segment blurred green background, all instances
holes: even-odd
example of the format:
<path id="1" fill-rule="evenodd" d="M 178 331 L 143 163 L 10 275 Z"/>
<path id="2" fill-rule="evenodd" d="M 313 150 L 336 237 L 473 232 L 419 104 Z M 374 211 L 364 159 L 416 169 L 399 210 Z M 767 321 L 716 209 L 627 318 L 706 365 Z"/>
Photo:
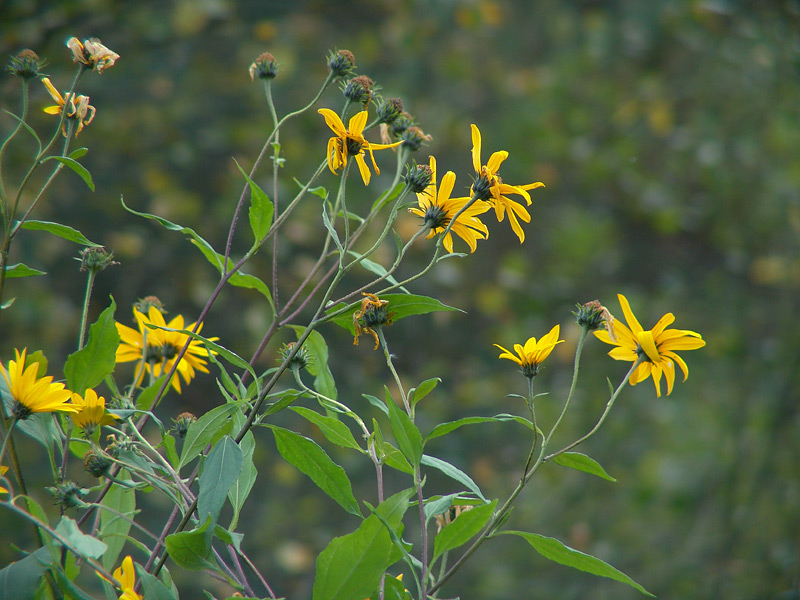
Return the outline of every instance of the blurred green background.
<path id="1" fill-rule="evenodd" d="M 402 374 L 411 384 L 438 375 L 445 381 L 419 408 L 422 429 L 469 414 L 524 413 L 520 400 L 505 396 L 526 389 L 510 362 L 498 363 L 492 342 L 508 346 L 562 323 L 562 344 L 538 377 L 540 421 L 552 424 L 568 385 L 578 328 L 570 324 L 575 303 L 598 298 L 621 317 L 615 293 L 625 293 L 645 328 L 672 311 L 678 327 L 702 332 L 708 347 L 685 355 L 692 374 L 670 397 L 656 398 L 650 381 L 624 393 L 602 432 L 582 448 L 619 480 L 615 484 L 550 465 L 524 492 L 509 524 L 548 535 L 611 562 L 661 598 L 800 598 L 800 327 L 799 323 L 800 239 L 800 6 L 797 2 L 624 0 L 327 1 L 179 0 L 38 2 L 7 0 L 0 5 L 0 55 L 30 47 L 50 61 L 45 71 L 65 90 L 73 73 L 64 40 L 96 36 L 122 56 L 108 72 L 84 76 L 80 89 L 97 108 L 97 119 L 77 138 L 98 189 L 91 194 L 71 172 L 61 175 L 35 217 L 67 223 L 113 250 L 121 264 L 102 274 L 95 285 L 95 315 L 115 296 L 119 320 L 131 325 L 130 305 L 136 298 L 155 293 L 170 310 L 193 321 L 215 283 L 214 271 L 186 240 L 123 211 L 118 200 L 191 227 L 221 249 L 242 182 L 231 157 L 249 168 L 270 129 L 261 85 L 251 83 L 246 68 L 265 50 L 281 63 L 273 88 L 279 112 L 291 111 L 310 99 L 326 74 L 325 52 L 346 47 L 355 54 L 359 73 L 373 77 L 386 96 L 399 96 L 432 140 L 416 160 L 435 154 L 441 168 L 457 172 L 457 191 L 469 184 L 470 122 L 483 131 L 484 160 L 497 148 L 511 152 L 501 174 L 508 183 L 545 182 L 548 188 L 536 191 L 526 243 L 520 247 L 506 223 L 491 225 L 491 238 L 466 260 L 448 261 L 412 289 L 468 311 L 405 320 L 386 332 Z M 245 545 L 280 596 L 310 598 L 314 558 L 330 539 L 357 526 L 297 472 L 276 459 L 270 434 L 259 432 L 259 480 L 243 522 Z M 74 348 L 84 284 L 72 246 L 37 232 L 22 233 L 10 259 L 50 272 L 47 277 L 11 280 L 6 296 L 19 299 L 4 317 L 0 354 L 6 361 L 15 347 L 42 348 L 55 366 Z M 502 538 L 486 544 L 444 595 L 477 598 L 640 598 L 633 589 L 546 562 L 519 540 Z M 466 428 L 427 449 L 468 471 L 488 495 L 504 497 L 512 488 L 528 449 L 522 430 L 494 425 Z M 390 377 L 369 344 L 353 348 L 345 331 L 325 328 L 341 398 L 369 413 L 361 392 L 378 394 Z M 243 356 L 250 356 L 267 326 L 265 308 L 255 294 L 233 289 L 213 308 L 204 331 Z M 585 351 L 580 390 L 559 439 L 565 443 L 589 430 L 606 403 L 606 377 L 617 383 L 627 367 L 604 356 L 608 349 L 593 341 Z M 287 162 L 284 199 L 323 157 L 328 130 L 314 111 L 281 134 Z M 314 206 L 289 227 L 282 255 L 289 270 L 302 277 L 322 233 Z M 158 410 L 165 420 L 188 408 L 200 412 L 217 402 L 213 376 L 202 376 L 179 397 L 172 394 Z M 326 445 L 355 481 L 358 496 L 374 501 L 374 476 L 368 466 Z M 40 108 L 51 104 L 42 87 L 33 91 L 30 123 L 42 132 L 54 123 Z M 18 80 L 0 76 L 2 108 L 18 112 Z M 376 155 L 385 172 L 362 196 L 369 201 L 388 179 L 392 161 L 387 152 Z M 33 148 L 19 143 L 4 170 L 12 175 Z M 0 539 L 25 545 L 5 515 L 0 520 Z M 158 529 L 164 504 L 152 497 L 146 515 Z M 333 88 L 319 104 L 339 110 L 342 96 Z M 450 482 L 431 477 L 426 490 L 454 491 Z M 417 226 L 416 219 L 403 217 L 398 227 L 406 239 Z M 431 247 L 419 242 L 413 259 L 423 264 Z M 272 345 L 261 360 L 263 369 L 275 364 Z M 309 436 L 320 438 L 308 426 L 286 419 Z M 249 270 L 268 274 L 266 257 Z M 3 543 L 2 564 L 17 556 Z M 9 131 L 14 121 L 2 114 L 0 128 Z M 390 492 L 405 483 L 390 476 Z M 247 247 L 246 230 L 236 248 Z"/>

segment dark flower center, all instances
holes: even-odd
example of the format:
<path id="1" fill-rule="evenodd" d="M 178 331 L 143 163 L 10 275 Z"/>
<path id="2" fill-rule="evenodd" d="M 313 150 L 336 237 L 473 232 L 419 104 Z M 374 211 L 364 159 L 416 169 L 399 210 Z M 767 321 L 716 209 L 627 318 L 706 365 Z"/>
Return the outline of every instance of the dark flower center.
<path id="1" fill-rule="evenodd" d="M 347 137 L 345 143 L 346 150 L 348 156 L 354 156 L 358 155 L 361 151 L 363 144 L 353 138 Z"/>
<path id="2" fill-rule="evenodd" d="M 426 226 L 433 230 L 441 228 L 446 228 L 450 221 L 450 220 L 445 211 L 440 206 L 432 205 L 427 209 L 423 219 L 425 227 Z"/>

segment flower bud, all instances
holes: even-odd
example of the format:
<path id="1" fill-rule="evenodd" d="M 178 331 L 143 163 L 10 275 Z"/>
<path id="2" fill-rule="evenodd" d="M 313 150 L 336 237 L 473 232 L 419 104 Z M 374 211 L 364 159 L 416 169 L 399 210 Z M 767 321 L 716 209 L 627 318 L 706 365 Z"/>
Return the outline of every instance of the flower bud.
<path id="1" fill-rule="evenodd" d="M 275 78 L 278 72 L 278 65 L 274 56 L 269 53 L 263 53 L 253 62 L 249 68 L 249 73 L 253 82 L 255 78 L 264 79 L 271 79 Z"/>
<path id="2" fill-rule="evenodd" d="M 41 68 L 45 66 L 47 60 L 42 60 L 35 52 L 29 49 L 25 49 L 10 58 L 10 63 L 7 67 L 8 72 L 27 80 L 38 76 Z"/>
<path id="3" fill-rule="evenodd" d="M 299 369 L 303 369 L 307 367 L 311 359 L 311 358 L 307 350 L 303 345 L 292 358 L 288 365 L 290 369 L 296 368 Z M 278 351 L 278 359 L 280 363 L 283 363 L 292 352 L 296 346 L 296 342 L 288 342 L 281 347 Z"/>
<path id="4" fill-rule="evenodd" d="M 88 490 L 80 488 L 74 483 L 70 481 L 66 481 L 55 486 L 45 488 L 56 498 L 56 503 L 65 509 L 84 506 L 83 498 L 88 495 Z"/>
<path id="5" fill-rule="evenodd" d="M 188 412 L 183 412 L 177 416 L 177 418 L 173 419 L 174 425 L 173 429 L 175 430 L 177 436 L 182 439 L 186 437 L 190 425 L 197 421 L 197 417 L 193 414 Z"/>
<path id="6" fill-rule="evenodd" d="M 81 261 L 81 271 L 89 271 L 93 273 L 99 272 L 111 265 L 120 264 L 112 259 L 114 258 L 113 252 L 110 252 L 101 246 L 84 248 L 80 253 Z"/>
<path id="7" fill-rule="evenodd" d="M 376 110 L 379 123 L 392 124 L 403 113 L 403 104 L 401 98 L 381 98 Z"/>
<path id="8" fill-rule="evenodd" d="M 614 319 L 606 307 L 601 304 L 598 300 L 594 300 L 581 305 L 577 305 L 578 311 L 573 313 L 576 317 L 576 323 L 588 331 L 597 330 L 603 322 L 612 339 L 616 339 L 613 330 L 613 323 Z"/>
<path id="9" fill-rule="evenodd" d="M 403 146 L 413 152 L 419 150 L 425 142 L 429 142 L 432 140 L 432 136 L 425 134 L 422 129 L 416 126 L 412 126 L 407 128 L 401 137 L 403 141 Z"/>
<path id="10" fill-rule="evenodd" d="M 113 463 L 110 457 L 104 453 L 91 450 L 84 455 L 84 469 L 93 476 L 99 478 L 107 475 L 109 469 Z"/>
<path id="11" fill-rule="evenodd" d="M 431 183 L 433 173 L 431 167 L 425 164 L 420 165 L 406 166 L 406 172 L 403 178 L 405 183 L 413 193 L 423 193 Z"/>
<path id="12" fill-rule="evenodd" d="M 373 94 L 372 90 L 374 83 L 368 76 L 361 75 L 351 78 L 345 85 L 343 92 L 344 96 L 353 102 L 365 105 L 369 102 Z"/>
<path id="13" fill-rule="evenodd" d="M 333 75 L 337 77 L 345 77 L 351 74 L 355 67 L 355 61 L 354 56 L 349 50 L 340 50 L 334 53 L 330 52 L 328 56 L 328 65 Z"/>
<path id="14" fill-rule="evenodd" d="M 152 306 L 156 307 L 158 311 L 165 315 L 167 312 L 160 300 L 155 296 L 147 296 L 138 300 L 133 306 L 134 310 L 146 315 L 149 314 L 149 308 Z"/>

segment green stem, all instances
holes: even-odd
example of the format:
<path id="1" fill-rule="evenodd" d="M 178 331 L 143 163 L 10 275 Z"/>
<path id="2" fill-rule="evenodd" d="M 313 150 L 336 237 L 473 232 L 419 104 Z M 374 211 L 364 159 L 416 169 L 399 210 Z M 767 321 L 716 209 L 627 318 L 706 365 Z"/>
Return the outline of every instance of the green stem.
<path id="1" fill-rule="evenodd" d="M 13 429 L 19 419 L 15 416 L 12 416 L 5 437 L 4 436 L 2 447 L 0 447 L 0 465 L 2 465 L 6 450 L 8 446 L 12 433 Z"/>
<path id="2" fill-rule="evenodd" d="M 393 377 L 399 391 L 405 409 L 407 413 L 413 420 L 414 416 L 399 376 L 393 364 L 392 358 L 385 339 L 382 326 L 376 327 L 377 333 L 387 366 L 389 369 Z"/>
<path id="3" fill-rule="evenodd" d="M 92 269 L 88 269 L 87 283 L 84 297 L 78 343 L 78 350 L 82 349 L 84 345 L 85 337 L 87 326 L 90 301 L 94 282 L 96 275 L 96 271 Z"/>

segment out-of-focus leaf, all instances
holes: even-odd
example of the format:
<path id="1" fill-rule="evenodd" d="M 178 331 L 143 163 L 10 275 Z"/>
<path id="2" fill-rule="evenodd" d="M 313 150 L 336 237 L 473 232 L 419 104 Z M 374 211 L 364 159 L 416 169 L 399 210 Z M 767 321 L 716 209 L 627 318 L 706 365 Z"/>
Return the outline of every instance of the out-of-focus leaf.
<path id="1" fill-rule="evenodd" d="M 425 314 L 437 311 L 457 311 L 464 312 L 459 309 L 443 304 L 437 299 L 425 296 L 406 294 L 387 294 L 379 296 L 381 300 L 388 300 L 387 310 L 391 313 L 393 322 L 409 316 Z M 349 305 L 343 313 L 330 320 L 354 334 L 353 313 L 361 307 L 361 300 Z M 346 306 L 341 303 L 334 306 L 326 312 L 330 314 L 341 309 Z"/>

